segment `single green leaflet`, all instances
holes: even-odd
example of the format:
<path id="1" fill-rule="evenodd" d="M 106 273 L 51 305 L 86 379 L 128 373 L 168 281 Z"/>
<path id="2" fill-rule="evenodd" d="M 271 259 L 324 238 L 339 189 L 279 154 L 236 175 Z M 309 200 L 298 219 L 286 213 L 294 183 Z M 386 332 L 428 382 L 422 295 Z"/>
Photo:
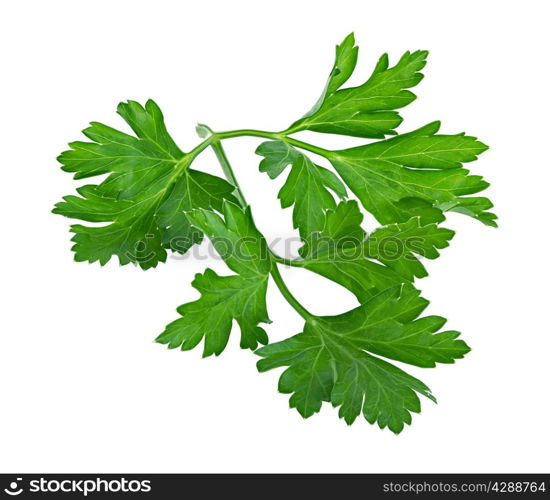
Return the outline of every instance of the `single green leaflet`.
<path id="1" fill-rule="evenodd" d="M 485 211 L 493 206 L 487 198 L 470 198 L 466 196 L 485 190 L 489 185 L 480 176 L 472 175 L 462 167 L 462 163 L 474 161 L 488 147 L 476 139 L 463 134 L 451 135 L 437 135 L 440 126 L 440 122 L 434 122 L 415 131 L 382 141 L 345 150 L 332 152 L 327 156 L 346 183 L 366 208 L 382 224 L 406 221 L 411 215 L 402 207 L 402 199 L 420 199 L 439 209 L 459 212 L 475 218 L 488 225 L 495 225 L 495 214 Z M 429 222 L 438 222 L 439 217 L 437 213 Z"/>
<path id="2" fill-rule="evenodd" d="M 408 88 L 415 87 L 424 77 L 420 72 L 426 63 L 427 51 L 406 52 L 395 66 L 390 67 L 388 55 L 384 54 L 379 60 L 370 78 L 363 84 L 357 87 L 341 89 L 340 87 L 350 78 L 356 66 L 358 48 L 354 46 L 355 42 L 354 35 L 350 34 L 336 50 L 336 61 L 322 95 L 313 108 L 302 118 L 291 125 L 287 131 L 292 132 L 307 130 L 369 138 L 382 138 L 386 135 L 395 133 L 394 129 L 401 123 L 402 119 L 396 109 L 402 108 L 417 98 Z"/>
<path id="3" fill-rule="evenodd" d="M 407 222 L 393 224 L 381 227 L 372 232 L 365 245 L 365 253 L 371 258 L 376 259 L 393 269 L 406 279 L 413 280 L 417 278 L 422 278 L 428 275 L 427 271 L 419 258 L 435 259 L 440 255 L 439 250 L 447 247 L 455 232 L 432 223 L 428 224 L 423 223 L 421 217 L 411 217 Z"/>
<path id="4" fill-rule="evenodd" d="M 331 402 L 335 407 L 340 407 L 339 413 L 350 425 L 361 412 L 369 423 L 378 423 L 381 428 L 388 427 L 394 432 L 401 432 L 405 423 L 411 423 L 411 412 L 420 412 L 420 403 L 417 393 L 435 401 L 428 387 L 412 376 L 376 355 L 423 367 L 433 367 L 437 363 L 452 363 L 470 350 L 462 340 L 457 340 L 458 332 L 450 331 L 437 333 L 446 321 L 437 315 L 416 319 L 428 304 L 411 285 L 404 285 L 388 289 L 351 311 L 335 317 L 313 317 L 306 322 L 303 332 L 286 340 L 260 348 L 257 353 L 264 358 L 258 362 L 259 371 L 264 371 L 283 366 L 288 367 L 280 378 L 279 391 L 292 394 L 289 405 L 295 408 L 306 418 L 320 410 L 323 401 Z"/>
<path id="5" fill-rule="evenodd" d="M 237 321 L 241 331 L 241 348 L 256 349 L 258 343 L 267 344 L 267 333 L 257 325 L 261 322 L 270 323 L 266 306 L 266 295 L 268 279 L 272 264 L 265 240 L 255 226 L 249 209 L 243 209 L 230 202 L 223 202 L 223 217 L 209 210 L 196 210 L 188 214 L 190 220 L 211 238 L 215 247 L 230 269 L 239 274 L 228 276 L 219 276 L 209 268 L 203 275 L 196 274 L 193 286 L 203 294 L 199 300 L 180 306 L 177 311 L 183 316 L 168 325 L 163 333 L 157 338 L 157 342 L 167 344 L 169 348 L 179 347 L 183 350 L 192 349 L 205 337 L 204 356 L 219 355 L 224 349 L 228 341 L 233 319 Z"/>
<path id="6" fill-rule="evenodd" d="M 231 202 L 226 201 L 223 205 L 223 218 L 211 210 L 195 210 L 187 214 L 195 226 L 200 228 L 212 241 L 217 251 L 231 270 L 244 276 L 268 275 L 272 265 L 271 257 L 266 240 L 256 227 L 249 207 L 242 208 Z"/>
<path id="7" fill-rule="evenodd" d="M 273 179 L 279 176 L 288 165 L 293 165 L 284 185 L 279 192 L 282 207 L 286 208 L 294 205 L 293 216 L 294 227 L 299 229 L 301 237 L 305 240 L 313 234 L 322 230 L 324 226 L 325 218 L 324 211 L 335 208 L 336 204 L 333 195 L 330 190 L 340 198 L 344 198 L 346 194 L 346 188 L 337 176 L 329 170 L 313 163 L 308 157 L 282 141 L 270 141 L 260 144 L 255 153 L 264 157 L 260 164 L 260 171 L 265 172 Z"/>
<path id="8" fill-rule="evenodd" d="M 167 344 L 170 349 L 179 347 L 183 350 L 191 350 L 205 338 L 204 356 L 219 355 L 226 347 L 232 327 L 232 321 L 236 319 L 241 330 L 241 348 L 257 349 L 258 343 L 267 344 L 268 338 L 264 330 L 257 325 L 261 322 L 270 323 L 266 307 L 267 276 L 247 277 L 238 275 L 220 276 L 210 269 L 206 269 L 205 273 L 196 275 L 193 285 L 201 294 L 201 298 L 196 301 L 179 306 L 178 313 L 183 317 L 170 323 L 162 334 L 157 337 L 157 342 Z"/>
<path id="9" fill-rule="evenodd" d="M 58 156 L 64 170 L 75 174 L 75 180 L 108 174 L 107 178 L 98 185 L 87 185 L 78 189 L 79 196 L 68 196 L 54 208 L 54 213 L 89 222 L 110 224 L 99 226 L 72 225 L 75 261 L 98 261 L 104 266 L 115 254 L 122 265 L 132 262 L 147 270 L 166 260 L 166 248 L 183 254 L 194 244 L 201 241 L 203 235 L 192 226 L 184 212 L 196 208 L 220 208 L 224 199 L 232 199 L 233 186 L 221 178 L 187 168 L 193 157 L 182 152 L 167 133 L 161 111 L 150 99 L 144 107 L 133 101 L 119 104 L 118 111 L 137 136 L 132 136 L 96 122 L 82 132 L 93 142 L 72 142 L 71 149 Z"/>
<path id="10" fill-rule="evenodd" d="M 339 203 L 335 211 L 326 211 L 326 228 L 308 243 L 308 255 L 303 260 L 295 262 L 295 266 L 301 266 L 336 282 L 348 289 L 362 302 L 392 286 L 427 276 L 427 271 L 418 257 L 433 259 L 439 256 L 438 250 L 447 247 L 454 232 L 434 224 L 422 224 L 420 217 L 412 217 L 405 223 L 382 226 L 367 236 L 361 227 L 363 216 L 355 200 Z"/>

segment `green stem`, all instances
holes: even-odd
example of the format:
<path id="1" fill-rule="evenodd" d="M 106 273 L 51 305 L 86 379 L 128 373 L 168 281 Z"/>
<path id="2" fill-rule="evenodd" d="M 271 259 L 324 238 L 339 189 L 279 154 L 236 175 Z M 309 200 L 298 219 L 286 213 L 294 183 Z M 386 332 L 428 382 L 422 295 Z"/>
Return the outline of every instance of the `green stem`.
<path id="1" fill-rule="evenodd" d="M 204 151 L 214 140 L 214 136 L 210 136 L 200 143 L 188 153 L 184 159 L 186 159 L 189 165 L 202 151 Z"/>
<path id="2" fill-rule="evenodd" d="M 304 307 L 300 303 L 294 296 L 287 287 L 280 273 L 276 263 L 274 263 L 271 272 L 272 277 L 280 291 L 290 305 L 306 320 L 310 319 L 314 316 Z"/>
<path id="3" fill-rule="evenodd" d="M 281 133 L 264 131 L 252 129 L 240 129 L 236 130 L 222 132 L 214 132 L 213 134 L 217 136 L 220 139 L 227 139 L 231 138 L 247 136 L 256 137 L 261 137 L 265 138 L 278 139 L 282 140 L 284 138 L 284 134 Z"/>
<path id="4" fill-rule="evenodd" d="M 287 136 L 286 132 L 271 132 L 252 129 L 242 129 L 231 131 L 215 133 L 208 127 L 204 125 L 198 125 L 203 128 L 207 133 L 211 134 L 188 153 L 176 164 L 175 173 L 177 175 L 181 174 L 192 162 L 198 155 L 208 147 L 212 146 L 225 172 L 225 162 L 227 162 L 227 158 L 221 146 L 220 140 L 245 136 L 266 138 L 274 140 L 281 140 L 295 147 L 326 157 L 330 156 L 334 152 Z M 243 198 L 239 201 L 245 202 L 241 192 L 236 183 L 236 178 L 231 170 L 230 177 L 235 184 L 238 197 Z"/>
<path id="5" fill-rule="evenodd" d="M 290 137 L 285 136 L 283 140 L 289 144 L 301 149 L 317 154 L 321 156 L 326 157 L 330 155 L 332 151 L 301 141 Z"/>
<path id="6" fill-rule="evenodd" d="M 272 251 L 273 259 L 274 261 L 280 264 L 285 265 L 291 267 L 304 267 L 301 263 L 301 261 L 289 259 L 284 258 L 277 255 L 275 255 Z"/>
<path id="7" fill-rule="evenodd" d="M 274 140 L 281 140 L 291 145 L 322 156 L 330 155 L 331 151 L 293 138 L 286 136 L 285 133 L 281 132 L 276 133 L 252 129 L 242 129 L 233 131 L 214 133 L 220 139 L 227 139 L 237 137 L 247 136 L 267 138 Z"/>
<path id="8" fill-rule="evenodd" d="M 273 263 L 271 271 L 271 276 L 282 294 L 290 305 L 306 320 L 314 317 L 294 296 L 287 287 L 276 264 L 281 263 L 289 266 L 293 265 L 291 260 L 280 257 L 275 254 L 270 250 L 270 256 Z M 206 143 L 209 139 L 213 139 L 208 143 L 216 153 L 217 158 L 228 181 L 232 183 L 235 187 L 237 197 L 241 206 L 246 207 L 247 205 L 243 194 L 230 163 L 220 142 L 220 134 L 214 134 L 200 144 Z"/>
<path id="9" fill-rule="evenodd" d="M 233 170 L 225 153 L 225 151 L 219 139 L 215 136 L 215 137 L 210 145 L 214 151 L 223 171 L 226 178 L 235 188 L 235 195 L 239 202 L 239 203 L 243 208 L 247 206 L 246 200 L 240 187 Z"/>

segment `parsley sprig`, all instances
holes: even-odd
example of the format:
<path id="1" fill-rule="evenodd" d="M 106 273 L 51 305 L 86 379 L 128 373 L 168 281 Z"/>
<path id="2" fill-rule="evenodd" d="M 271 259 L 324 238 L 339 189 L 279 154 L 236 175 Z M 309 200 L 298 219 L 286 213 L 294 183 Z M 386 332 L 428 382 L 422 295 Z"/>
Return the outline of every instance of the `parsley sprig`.
<path id="1" fill-rule="evenodd" d="M 250 129 L 216 132 L 204 124 L 196 127 L 202 142 L 185 153 L 168 134 L 161 109 L 151 99 L 143 106 L 133 101 L 119 104 L 118 113 L 134 131 L 131 135 L 94 121 L 83 132 L 89 141 L 76 141 L 57 159 L 77 180 L 104 176 L 100 183 L 83 185 L 56 205 L 53 212 L 91 224 L 72 224 L 75 260 L 105 264 L 116 255 L 121 265 L 133 263 L 145 270 L 165 261 L 169 252 L 184 253 L 207 236 L 233 273 L 221 276 L 208 268 L 192 282 L 201 298 L 178 307 L 180 317 L 168 325 L 156 340 L 170 348 L 189 350 L 204 342 L 203 356 L 218 355 L 225 349 L 235 321 L 241 329 L 241 347 L 254 350 L 261 358 L 257 365 L 260 372 L 284 366 L 279 385 L 280 392 L 291 394 L 290 405 L 306 418 L 319 411 L 324 401 L 338 407 L 340 417 L 350 424 L 361 414 L 369 422 L 399 433 L 411 420 L 411 412 L 420 412 L 420 396 L 436 401 L 426 385 L 389 361 L 427 368 L 461 359 L 470 349 L 455 330 L 443 330 L 446 320 L 439 316 L 421 316 L 428 304 L 413 283 L 428 274 L 421 258 L 436 259 L 455 233 L 441 226 L 449 211 L 461 213 L 490 226 L 497 226 L 490 199 L 476 195 L 487 188 L 489 184 L 463 167 L 488 148 L 472 136 L 439 134 L 440 122 L 432 122 L 412 132 L 396 134 L 402 120 L 398 110 L 417 98 L 410 90 L 422 80 L 427 51 L 406 52 L 393 67 L 384 53 L 367 81 L 356 87 L 344 87 L 357 65 L 358 50 L 352 33 L 336 49 L 335 62 L 322 93 L 312 109 L 280 133 Z M 292 207 L 294 225 L 303 242 L 297 259 L 286 259 L 273 253 L 258 227 L 223 147 L 223 141 L 246 136 L 264 139 L 255 152 L 260 156 L 259 169 L 271 178 L 287 177 L 279 193 L 282 208 Z M 357 297 L 358 307 L 336 316 L 321 316 L 308 311 L 287 288 L 278 267 L 291 266 L 310 270 L 350 290 Z M 265 296 L 271 280 L 304 321 L 303 331 L 282 341 L 270 344 L 262 324 L 270 323 Z M 362 146 L 332 151 L 298 139 L 292 135 L 303 130 L 369 139 Z M 194 159 L 209 147 L 219 160 L 223 178 L 191 168 Z M 362 205 L 382 225 L 368 234 L 362 227 Z M 316 164 L 316 157 L 326 158 L 335 171 Z"/>

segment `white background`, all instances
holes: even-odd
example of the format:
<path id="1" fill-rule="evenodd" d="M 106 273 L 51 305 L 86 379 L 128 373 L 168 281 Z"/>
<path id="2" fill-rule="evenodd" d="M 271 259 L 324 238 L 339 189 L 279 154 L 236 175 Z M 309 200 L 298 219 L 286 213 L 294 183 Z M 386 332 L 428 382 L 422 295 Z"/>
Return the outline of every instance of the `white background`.
<path id="1" fill-rule="evenodd" d="M 547 451 L 549 447 L 548 202 L 550 177 L 548 155 L 548 2 L 334 1 L 225 2 L 51 1 L 4 1 L 0 9 L 1 77 L 1 264 L 2 312 L 0 316 L 0 472 L 548 472 Z M 67 219 L 49 214 L 54 203 L 74 190 L 76 183 L 58 168 L 55 158 L 91 119 L 126 129 L 115 111 L 119 100 L 154 98 L 163 109 L 169 130 L 185 151 L 197 144 L 193 126 L 200 120 L 218 130 L 248 127 L 279 131 L 304 113 L 316 101 L 332 64 L 335 45 L 352 29 L 361 48 L 359 66 L 351 85 L 365 80 L 379 54 L 388 50 L 393 62 L 407 49 L 430 49 L 425 79 L 415 91 L 419 99 L 404 110 L 404 131 L 441 118 L 444 133 L 468 132 L 492 146 L 472 168 L 493 183 L 488 193 L 496 205 L 501 227 L 496 231 L 459 215 L 450 215 L 447 225 L 459 232 L 438 261 L 427 263 L 431 275 L 417 284 L 431 303 L 428 312 L 449 317 L 448 327 L 461 330 L 473 350 L 463 361 L 433 369 L 409 369 L 432 388 L 440 404 L 424 401 L 422 411 L 399 437 L 359 420 L 348 428 L 326 404 L 320 414 L 304 421 L 276 390 L 279 371 L 257 374 L 254 354 L 238 349 L 236 331 L 222 356 L 201 360 L 200 348 L 190 353 L 169 351 L 152 340 L 176 316 L 175 307 L 198 296 L 188 284 L 206 262 L 176 259 L 147 272 L 112 262 L 105 267 L 72 262 Z M 260 226 L 270 238 L 292 235 L 290 211 L 280 211 L 276 195 L 279 184 L 257 171 L 256 139 L 233 139 L 226 147 Z M 314 313 L 339 313 L 356 304 L 347 292 L 323 279 L 299 270 L 284 273 L 292 290 Z M 299 332 L 301 320 L 272 287 L 269 294 L 270 336 L 274 341 Z M 308 136 L 313 142 L 328 147 L 349 145 L 347 138 Z M 217 167 L 209 151 L 199 165 L 215 173 Z M 223 272 L 222 262 L 208 263 Z"/>

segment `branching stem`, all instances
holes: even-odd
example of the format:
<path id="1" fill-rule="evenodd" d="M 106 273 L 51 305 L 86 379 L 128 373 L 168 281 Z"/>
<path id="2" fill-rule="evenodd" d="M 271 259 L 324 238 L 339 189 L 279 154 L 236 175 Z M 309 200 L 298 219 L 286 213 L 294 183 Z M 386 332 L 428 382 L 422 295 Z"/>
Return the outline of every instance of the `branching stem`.
<path id="1" fill-rule="evenodd" d="M 212 147 L 221 166 L 223 172 L 226 178 L 235 188 L 235 194 L 240 204 L 243 208 L 247 206 L 246 200 L 222 145 L 221 140 L 225 138 L 248 136 L 252 136 L 282 139 L 279 134 L 253 130 L 243 130 L 221 133 L 213 133 L 209 127 L 202 125 L 200 126 L 211 134 L 196 148 L 192 151 L 198 154 L 208 146 Z M 277 256 L 274 252 L 270 250 L 270 257 L 272 261 L 271 275 L 280 292 L 291 306 L 306 320 L 314 317 L 293 295 L 286 285 L 282 277 L 278 268 L 278 263 L 290 266 L 296 265 L 292 260 Z M 305 150 L 316 152 L 312 149 L 320 150 L 320 148 L 289 138 L 285 138 L 286 142 L 292 141 L 299 144 L 292 144 Z"/>

